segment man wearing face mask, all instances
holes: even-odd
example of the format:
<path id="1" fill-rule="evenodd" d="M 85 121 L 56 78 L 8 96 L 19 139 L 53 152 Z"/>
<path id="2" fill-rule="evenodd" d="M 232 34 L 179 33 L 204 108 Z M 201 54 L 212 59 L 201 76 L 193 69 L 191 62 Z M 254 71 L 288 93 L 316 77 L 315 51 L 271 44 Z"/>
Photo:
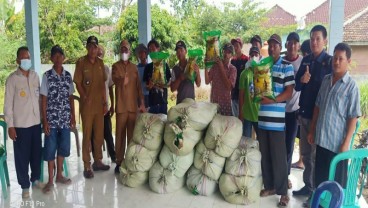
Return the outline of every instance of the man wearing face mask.
<path id="1" fill-rule="evenodd" d="M 90 162 L 91 142 L 91 138 L 92 140 L 94 144 L 94 162 L 92 166 L 94 171 L 102 170 L 104 171 L 108 170 L 110 166 L 103 164 L 102 161 L 103 154 L 102 153 L 104 121 L 104 116 L 107 112 L 105 81 L 107 80 L 104 64 L 102 59 L 98 58 L 98 39 L 94 36 L 90 36 L 87 40 L 86 48 L 88 52 L 86 56 L 79 58 L 77 62 L 73 80 L 80 95 L 80 105 L 83 128 L 83 135 L 82 150 L 84 166 L 84 177 L 88 179 L 94 177 L 94 174 L 91 168 Z M 94 134 L 92 139 L 92 129 Z"/>
<path id="2" fill-rule="evenodd" d="M 144 99 L 138 72 L 136 65 L 129 61 L 130 51 L 130 45 L 127 40 L 123 40 L 120 45 L 121 60 L 120 60 L 112 65 L 112 79 L 116 86 L 115 90 L 116 94 L 116 139 L 115 143 L 116 161 L 115 173 L 119 173 L 119 170 L 121 163 L 125 158 L 125 149 L 126 145 L 130 142 L 133 136 L 133 132 L 138 111 L 145 112 Z M 138 109 L 138 99 L 140 101 L 140 105 Z"/>
<path id="3" fill-rule="evenodd" d="M 236 73 L 237 73 L 236 69 L 230 62 L 232 55 L 233 57 L 234 50 L 233 46 L 229 43 L 225 43 L 222 49 L 223 58 L 222 60 L 219 56 L 216 60 L 216 64 L 209 70 L 205 70 L 205 81 L 206 85 L 211 84 L 211 91 L 210 102 L 219 104 L 220 108 L 219 110 L 220 114 L 228 116 L 232 116 L 231 99 L 231 90 L 234 88 L 236 80 Z"/>
<path id="4" fill-rule="evenodd" d="M 41 150 L 42 146 L 41 145 L 40 104 L 39 96 L 40 84 L 38 74 L 33 70 L 31 70 L 32 64 L 29 51 L 27 47 L 20 47 L 17 51 L 17 57 L 16 61 L 19 66 L 17 70 L 9 75 L 6 81 L 4 109 L 5 118 L 8 128 L 9 137 L 13 140 L 15 166 L 18 182 L 22 189 L 22 198 L 29 198 L 30 196 L 29 192 L 30 182 L 32 182 L 32 187 L 39 188 L 43 188 L 44 184 L 39 182 L 40 172 Z M 28 176 L 29 165 L 31 168 L 31 177 Z"/>

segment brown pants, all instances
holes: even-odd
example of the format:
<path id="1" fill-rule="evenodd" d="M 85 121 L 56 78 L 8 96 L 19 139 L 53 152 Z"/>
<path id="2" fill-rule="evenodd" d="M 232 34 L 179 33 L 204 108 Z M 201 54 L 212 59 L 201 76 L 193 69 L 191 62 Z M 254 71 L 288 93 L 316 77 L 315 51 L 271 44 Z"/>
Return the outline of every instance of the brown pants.
<path id="1" fill-rule="evenodd" d="M 133 136 L 134 126 L 135 128 L 135 122 L 137 117 L 137 113 L 135 112 L 130 112 L 126 113 L 117 113 L 116 116 L 116 135 L 115 144 L 116 160 L 116 164 L 119 165 L 121 164 L 125 157 L 125 152 L 126 146 L 131 140 Z"/>
<path id="2" fill-rule="evenodd" d="M 85 169 L 89 169 L 91 164 L 90 163 L 91 158 L 90 154 L 91 150 L 92 129 L 93 129 L 94 137 L 92 141 L 93 141 L 94 149 L 94 161 L 97 161 L 102 159 L 102 147 L 104 138 L 103 134 L 104 124 L 104 115 L 102 114 L 94 114 L 90 115 L 82 115 L 83 135 L 82 147 L 82 151 L 84 166 Z"/>

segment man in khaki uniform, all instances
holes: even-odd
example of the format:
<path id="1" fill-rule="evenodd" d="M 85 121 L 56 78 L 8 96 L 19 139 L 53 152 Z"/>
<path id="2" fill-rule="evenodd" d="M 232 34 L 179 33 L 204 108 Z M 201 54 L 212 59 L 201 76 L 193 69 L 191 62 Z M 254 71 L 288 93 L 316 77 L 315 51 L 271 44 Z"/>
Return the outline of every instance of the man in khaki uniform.
<path id="1" fill-rule="evenodd" d="M 107 170 L 111 167 L 102 163 L 102 152 L 104 121 L 104 115 L 107 111 L 105 88 L 105 82 L 107 78 L 104 68 L 104 64 L 102 60 L 97 57 L 98 49 L 98 40 L 95 36 L 91 36 L 87 39 L 87 43 L 86 47 L 88 52 L 86 56 L 79 58 L 77 62 L 73 80 L 76 84 L 77 89 L 80 95 L 81 114 L 83 126 L 83 137 L 82 150 L 84 165 L 84 178 L 93 178 L 94 175 L 90 164 L 91 140 L 92 128 L 94 131 L 94 136 L 93 140 L 95 149 L 94 162 L 92 166 L 94 171 L 101 170 Z"/>
<path id="2" fill-rule="evenodd" d="M 115 173 L 119 173 L 119 168 L 121 163 L 125 157 L 125 148 L 127 143 L 129 143 L 133 136 L 133 132 L 138 111 L 145 112 L 144 102 L 144 98 L 138 73 L 137 66 L 129 61 L 130 51 L 130 45 L 127 40 L 123 40 L 120 45 L 121 58 L 122 59 L 112 65 L 112 79 L 115 84 L 116 100 L 116 139 L 115 143 L 116 161 Z M 141 104 L 138 110 L 138 98 Z"/>

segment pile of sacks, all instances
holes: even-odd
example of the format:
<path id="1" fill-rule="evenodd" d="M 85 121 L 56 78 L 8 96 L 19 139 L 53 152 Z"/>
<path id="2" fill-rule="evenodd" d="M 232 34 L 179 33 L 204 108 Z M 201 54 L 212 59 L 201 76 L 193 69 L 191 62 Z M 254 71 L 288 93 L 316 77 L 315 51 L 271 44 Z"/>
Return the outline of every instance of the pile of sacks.
<path id="1" fill-rule="evenodd" d="M 187 171 L 193 163 L 194 155 L 194 147 L 203 137 L 206 129 L 217 112 L 218 106 L 215 104 L 204 102 L 196 102 L 192 99 L 185 99 L 183 102 L 171 108 L 168 113 L 168 121 L 166 124 L 164 134 L 164 144 L 158 160 L 149 171 L 149 187 L 155 192 L 162 194 L 174 192 L 184 186 L 185 182 L 185 175 Z"/>
<path id="2" fill-rule="evenodd" d="M 207 130 L 205 138 L 198 143 L 195 150 L 194 164 L 188 172 L 187 179 L 187 188 L 194 194 L 208 196 L 214 193 L 217 189 L 217 184 L 225 165 L 226 158 L 231 156 L 234 151 L 238 146 L 241 138 L 242 130 L 242 124 L 240 120 L 232 116 L 228 116 L 216 115 L 214 119 L 211 122 Z"/>
<path id="3" fill-rule="evenodd" d="M 129 144 L 127 149 L 126 154 L 125 160 L 121 163 L 120 170 L 120 182 L 125 185 L 131 187 L 136 187 L 143 184 L 147 182 L 148 178 L 148 172 L 151 168 L 157 159 L 159 153 L 162 147 L 163 139 L 163 134 L 167 117 L 167 116 L 163 114 L 159 114 L 141 113 L 137 119 L 134 130 L 132 140 Z"/>
<path id="4" fill-rule="evenodd" d="M 239 146 L 226 161 L 225 169 L 225 173 L 222 174 L 219 181 L 219 185 L 220 191 L 226 201 L 233 204 L 246 205 L 253 203 L 259 200 L 260 194 L 259 196 L 263 184 L 262 180 L 261 163 L 261 154 L 259 150 L 259 146 L 258 141 L 250 138 L 243 137 L 241 141 Z"/>

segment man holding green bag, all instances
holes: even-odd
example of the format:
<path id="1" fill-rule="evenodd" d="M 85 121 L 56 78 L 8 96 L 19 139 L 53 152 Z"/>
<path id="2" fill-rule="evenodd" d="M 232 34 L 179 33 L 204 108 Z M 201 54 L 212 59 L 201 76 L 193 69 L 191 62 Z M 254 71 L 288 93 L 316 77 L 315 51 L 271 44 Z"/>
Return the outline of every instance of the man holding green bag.
<path id="1" fill-rule="evenodd" d="M 176 104 L 180 103 L 186 98 L 190 98 L 195 99 L 194 81 L 197 87 L 200 87 L 201 81 L 199 70 L 199 68 L 195 62 L 196 57 L 193 59 L 190 57 L 190 60 L 186 59 L 187 51 L 186 44 L 181 40 L 176 43 L 175 51 L 179 62 L 173 67 L 172 72 L 171 83 L 170 87 L 172 92 L 177 91 L 177 99 Z M 193 50 L 189 52 L 197 52 Z M 191 56 L 193 54 L 188 54 Z"/>

